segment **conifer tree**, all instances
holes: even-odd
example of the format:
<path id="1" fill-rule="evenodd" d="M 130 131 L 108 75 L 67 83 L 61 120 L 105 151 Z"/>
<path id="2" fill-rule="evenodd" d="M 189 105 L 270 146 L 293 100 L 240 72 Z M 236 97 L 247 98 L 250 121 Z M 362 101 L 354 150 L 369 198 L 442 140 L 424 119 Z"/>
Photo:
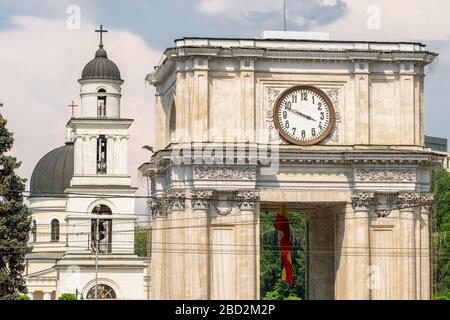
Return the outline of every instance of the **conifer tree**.
<path id="1" fill-rule="evenodd" d="M 25 254 L 30 253 L 30 248 L 28 244 L 28 240 L 31 227 L 31 221 L 30 211 L 24 203 L 23 192 L 25 189 L 25 180 L 16 175 L 16 171 L 21 165 L 16 158 L 8 154 L 13 144 L 13 134 L 6 129 L 6 121 L 0 113 L 0 299 L 20 299 L 20 294 L 27 291 L 23 277 L 25 267 L 24 262 Z"/>

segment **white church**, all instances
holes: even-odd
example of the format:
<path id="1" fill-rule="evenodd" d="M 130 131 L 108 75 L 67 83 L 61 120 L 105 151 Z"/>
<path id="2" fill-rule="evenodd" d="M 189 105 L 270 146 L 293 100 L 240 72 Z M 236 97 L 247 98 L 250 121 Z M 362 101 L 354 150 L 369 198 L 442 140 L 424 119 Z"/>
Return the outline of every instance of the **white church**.
<path id="1" fill-rule="evenodd" d="M 134 254 L 135 201 L 134 196 L 137 189 L 131 185 L 131 179 L 127 169 L 127 148 L 129 137 L 128 130 L 134 120 L 121 118 L 121 89 L 123 82 L 119 69 L 115 63 L 108 58 L 101 39 L 94 59 L 87 63 L 79 80 L 81 95 L 81 108 L 77 117 L 72 116 L 67 125 L 67 136 L 65 145 L 48 152 L 36 165 L 32 174 L 30 185 L 31 190 L 30 205 L 32 212 L 32 233 L 30 240 L 33 250 L 26 258 L 26 281 L 30 299 L 35 300 L 54 300 L 66 293 L 76 294 L 79 299 L 142 299 L 146 298 L 145 276 L 148 262 Z M 101 27 L 100 34 L 105 31 Z"/>

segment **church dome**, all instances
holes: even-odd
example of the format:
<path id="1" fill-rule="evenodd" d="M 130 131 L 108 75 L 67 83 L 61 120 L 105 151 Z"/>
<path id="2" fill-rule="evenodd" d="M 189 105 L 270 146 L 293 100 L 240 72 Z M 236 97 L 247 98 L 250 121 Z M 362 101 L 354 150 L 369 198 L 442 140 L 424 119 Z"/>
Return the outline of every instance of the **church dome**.
<path id="1" fill-rule="evenodd" d="M 120 70 L 114 62 L 108 59 L 107 52 L 103 49 L 103 45 L 100 45 L 99 49 L 96 51 L 95 58 L 86 64 L 82 72 L 81 80 L 98 79 L 121 80 Z"/>
<path id="2" fill-rule="evenodd" d="M 48 153 L 38 162 L 33 171 L 31 178 L 30 185 L 31 197 L 47 196 L 54 193 L 56 197 L 60 196 L 61 197 L 66 188 L 70 186 L 70 181 L 74 173 L 74 147 L 73 143 L 67 143 L 66 145 L 53 150 Z"/>

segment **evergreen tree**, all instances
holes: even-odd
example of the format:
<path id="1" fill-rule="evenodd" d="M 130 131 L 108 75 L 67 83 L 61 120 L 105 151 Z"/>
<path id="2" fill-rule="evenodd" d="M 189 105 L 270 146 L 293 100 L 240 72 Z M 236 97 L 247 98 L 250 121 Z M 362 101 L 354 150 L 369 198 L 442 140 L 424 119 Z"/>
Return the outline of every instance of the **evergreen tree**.
<path id="1" fill-rule="evenodd" d="M 25 180 L 16 175 L 15 170 L 19 168 L 21 164 L 16 158 L 6 154 L 11 149 L 13 142 L 13 135 L 6 129 L 6 121 L 0 113 L 0 299 L 20 299 L 22 293 L 27 293 L 25 282 L 22 277 L 24 270 L 24 262 L 25 254 L 31 251 L 27 243 L 31 227 L 30 212 L 23 201 L 23 193 L 25 186 Z"/>
<path id="2" fill-rule="evenodd" d="M 433 207 L 433 232 L 434 260 L 436 265 L 434 279 L 435 277 L 435 285 L 436 295 L 441 297 L 450 296 L 450 211 L 450 173 L 443 169 L 435 171 L 432 178 L 432 189 L 431 191 L 435 193 L 435 201 Z"/>

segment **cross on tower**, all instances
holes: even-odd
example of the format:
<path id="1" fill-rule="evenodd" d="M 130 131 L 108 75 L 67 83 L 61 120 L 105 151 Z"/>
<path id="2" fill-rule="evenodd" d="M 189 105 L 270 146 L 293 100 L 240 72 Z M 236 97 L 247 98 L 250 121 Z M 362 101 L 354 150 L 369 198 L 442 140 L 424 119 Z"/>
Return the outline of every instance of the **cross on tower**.
<path id="1" fill-rule="evenodd" d="M 105 29 L 103 29 L 103 25 L 100 25 L 100 29 L 98 30 L 96 30 L 94 31 L 100 33 L 100 47 L 103 47 L 103 33 L 105 33 L 109 31 Z"/>
<path id="2" fill-rule="evenodd" d="M 74 118 L 74 110 L 77 106 L 78 107 L 74 102 L 73 100 L 72 102 L 69 106 L 68 104 L 68 107 L 72 108 L 72 118 Z"/>

